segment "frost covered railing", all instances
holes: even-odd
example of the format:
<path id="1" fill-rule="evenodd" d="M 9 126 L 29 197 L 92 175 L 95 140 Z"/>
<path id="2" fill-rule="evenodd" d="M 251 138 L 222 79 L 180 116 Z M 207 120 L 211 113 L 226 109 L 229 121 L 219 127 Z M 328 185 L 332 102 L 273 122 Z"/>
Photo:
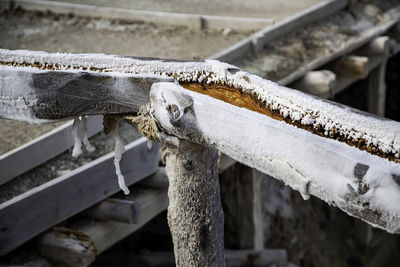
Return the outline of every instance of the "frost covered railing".
<path id="1" fill-rule="evenodd" d="M 201 222 L 196 224 L 184 215 L 192 206 L 202 209 L 201 197 L 211 197 L 219 194 L 218 185 L 212 178 L 216 175 L 216 155 L 212 147 L 241 162 L 281 180 L 302 194 L 304 198 L 314 195 L 354 216 L 393 233 L 400 233 L 400 124 L 286 88 L 242 71 L 234 66 L 214 61 L 186 62 L 99 55 L 50 54 L 37 52 L 0 50 L 0 113 L 3 117 L 36 123 L 88 115 L 117 115 L 116 120 L 123 118 L 137 124 L 142 133 L 150 139 L 161 141 L 164 145 L 164 159 L 167 164 L 167 173 L 172 180 L 170 190 L 170 222 L 175 244 L 179 244 L 182 232 L 191 224 L 203 231 L 208 231 Z M 197 177 L 203 177 L 202 182 L 209 185 L 182 198 L 180 190 Z M 209 207 L 208 216 L 217 218 L 215 228 L 220 230 L 219 206 Z M 193 195 L 193 200 L 179 209 L 182 200 Z M 180 217 L 183 224 L 171 225 L 171 221 Z M 221 236 L 214 231 L 213 241 L 220 240 Z M 199 260 L 196 255 L 188 258 Z M 182 179 L 189 176 L 194 179 Z"/>

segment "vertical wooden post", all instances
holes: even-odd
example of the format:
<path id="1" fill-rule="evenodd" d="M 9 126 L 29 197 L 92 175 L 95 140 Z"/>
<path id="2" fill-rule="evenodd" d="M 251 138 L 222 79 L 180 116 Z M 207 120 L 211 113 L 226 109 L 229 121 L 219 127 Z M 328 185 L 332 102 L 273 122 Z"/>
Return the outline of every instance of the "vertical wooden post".
<path id="1" fill-rule="evenodd" d="M 374 40 L 374 44 L 375 42 L 378 49 L 379 48 L 384 56 L 384 60 L 382 62 L 379 66 L 370 72 L 368 80 L 368 100 L 367 104 L 368 108 L 368 112 L 381 116 L 385 115 L 386 90 L 385 76 L 386 72 L 386 67 L 387 61 L 389 54 L 389 38 L 385 35 Z"/>
<path id="2" fill-rule="evenodd" d="M 168 195 L 169 199 L 168 216 L 168 221 L 173 239 L 175 259 L 177 266 L 225 266 L 223 234 L 224 220 L 220 197 L 217 160 L 218 155 L 216 150 L 186 141 L 180 140 L 178 146 L 168 145 L 164 145 L 163 150 L 163 159 L 166 165 L 166 170 L 169 180 L 169 184 Z"/>
<path id="3" fill-rule="evenodd" d="M 254 249 L 259 250 L 264 249 L 264 234 L 263 227 L 262 206 L 260 182 L 262 174 L 256 170 L 238 163 L 236 163 L 220 175 L 223 204 L 226 209 L 226 233 L 229 233 L 226 240 L 229 247 L 239 249 Z"/>

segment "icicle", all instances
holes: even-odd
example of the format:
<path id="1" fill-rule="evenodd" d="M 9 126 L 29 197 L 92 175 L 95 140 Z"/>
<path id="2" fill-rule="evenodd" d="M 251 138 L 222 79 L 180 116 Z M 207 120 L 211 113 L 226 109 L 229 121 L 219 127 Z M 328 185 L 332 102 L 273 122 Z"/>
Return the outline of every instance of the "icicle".
<path id="1" fill-rule="evenodd" d="M 120 162 L 122 158 L 122 154 L 125 152 L 125 148 L 120 137 L 118 132 L 119 128 L 119 121 L 118 121 L 113 131 L 113 135 L 115 136 L 115 140 L 114 159 L 114 164 L 116 169 L 116 173 L 118 178 L 118 182 L 119 186 L 126 196 L 127 195 L 129 194 L 129 190 L 125 183 L 125 181 L 124 177 L 121 172 L 120 166 Z"/>
<path id="2" fill-rule="evenodd" d="M 91 152 L 95 151 L 95 147 L 91 145 L 88 139 L 87 126 L 87 120 L 85 116 L 82 116 L 83 128 L 83 142 L 87 151 Z"/>
<path id="3" fill-rule="evenodd" d="M 72 156 L 76 158 L 82 153 L 82 148 L 81 150 L 82 145 L 82 141 L 80 137 L 79 136 L 78 129 L 79 131 L 79 117 L 76 117 L 74 120 L 72 129 L 72 133 L 74 140 L 74 145 L 72 153 Z"/>
<path id="4" fill-rule="evenodd" d="M 147 147 L 149 150 L 152 149 L 153 142 L 152 141 L 148 139 L 147 142 Z"/>

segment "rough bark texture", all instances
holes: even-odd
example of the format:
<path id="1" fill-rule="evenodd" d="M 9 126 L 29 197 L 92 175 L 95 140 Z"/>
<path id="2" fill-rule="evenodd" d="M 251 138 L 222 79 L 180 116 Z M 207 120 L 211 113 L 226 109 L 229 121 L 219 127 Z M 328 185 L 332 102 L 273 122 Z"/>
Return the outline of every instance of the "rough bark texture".
<path id="1" fill-rule="evenodd" d="M 168 214 L 168 222 L 172 234 L 174 246 L 175 260 L 177 266 L 225 266 L 223 234 L 223 228 L 224 220 L 220 197 L 220 193 L 218 177 L 217 156 L 217 151 L 206 147 L 185 141 L 180 140 L 178 147 L 170 145 L 163 146 L 163 157 L 166 164 L 166 170 L 170 184 L 168 192 L 169 201 Z"/>

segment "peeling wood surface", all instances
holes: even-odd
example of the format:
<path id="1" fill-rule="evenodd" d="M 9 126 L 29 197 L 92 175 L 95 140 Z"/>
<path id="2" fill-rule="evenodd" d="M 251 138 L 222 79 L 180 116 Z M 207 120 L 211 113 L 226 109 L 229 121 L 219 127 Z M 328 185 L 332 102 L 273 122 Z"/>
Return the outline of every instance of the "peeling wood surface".
<path id="1" fill-rule="evenodd" d="M 395 183 L 392 177 L 397 177 L 400 173 L 400 166 L 396 163 L 390 162 L 339 142 L 321 137 L 245 109 L 239 108 L 197 93 L 188 91 L 178 85 L 165 85 L 169 88 L 165 91 L 161 83 L 151 89 L 152 108 L 154 115 L 163 131 L 169 134 L 215 148 L 241 162 L 283 181 L 291 187 L 300 192 L 305 199 L 311 194 L 320 198 L 327 202 L 340 208 L 351 215 L 362 219 L 377 227 L 381 228 L 393 233 L 400 233 L 400 189 Z M 367 170 L 360 176 L 357 166 L 368 166 Z M 391 198 L 387 199 L 386 194 L 390 194 Z"/>

